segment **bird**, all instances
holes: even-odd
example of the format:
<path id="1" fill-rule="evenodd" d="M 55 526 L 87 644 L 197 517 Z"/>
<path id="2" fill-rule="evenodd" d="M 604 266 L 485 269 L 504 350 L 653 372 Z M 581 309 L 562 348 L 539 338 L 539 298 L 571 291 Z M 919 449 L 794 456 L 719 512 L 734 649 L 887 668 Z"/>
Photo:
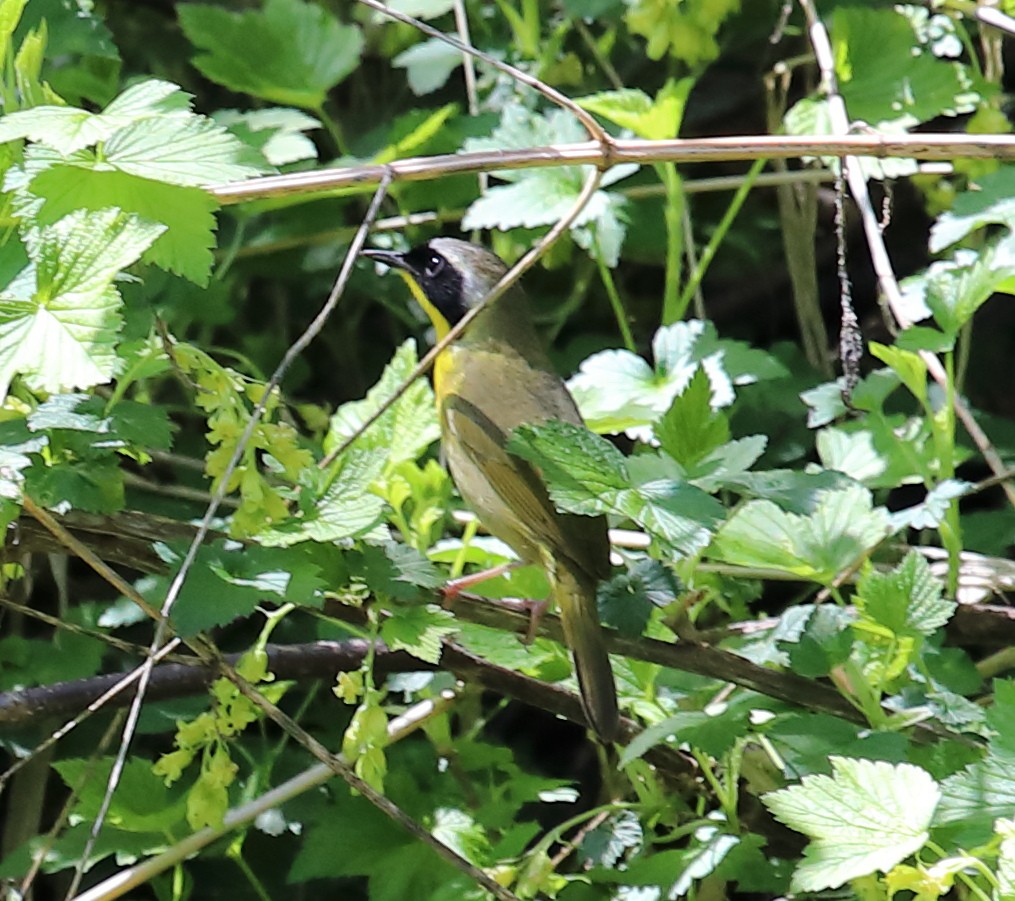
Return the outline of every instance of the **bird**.
<path id="1" fill-rule="evenodd" d="M 597 585 L 611 574 L 610 553 L 606 517 L 579 516 L 557 510 L 536 467 L 505 449 L 513 431 L 521 425 L 537 426 L 555 420 L 584 427 L 577 406 L 551 361 L 536 329 L 525 291 L 517 284 L 482 309 L 458 337 L 435 358 L 433 377 L 444 456 L 460 495 L 490 533 L 510 546 L 522 561 L 544 568 L 573 660 L 586 718 L 601 742 L 616 741 L 620 724 L 615 682 L 598 613 Z M 486 296 L 508 270 L 504 261 L 483 246 L 450 237 L 437 237 L 406 252 L 370 249 L 362 254 L 399 272 L 433 325 L 438 342 Z"/>

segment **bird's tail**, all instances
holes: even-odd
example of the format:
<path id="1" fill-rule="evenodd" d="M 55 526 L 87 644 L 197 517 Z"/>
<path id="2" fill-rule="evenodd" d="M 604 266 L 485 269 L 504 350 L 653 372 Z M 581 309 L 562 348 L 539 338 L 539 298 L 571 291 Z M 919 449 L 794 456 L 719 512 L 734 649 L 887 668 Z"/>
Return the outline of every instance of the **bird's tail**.
<path id="1" fill-rule="evenodd" d="M 614 678 L 599 620 L 596 596 L 596 581 L 585 574 L 574 573 L 568 567 L 557 565 L 552 579 L 554 596 L 561 619 L 566 642 L 571 649 L 585 713 L 592 727 L 602 741 L 611 742 L 616 740 L 619 730 L 619 713 Z"/>

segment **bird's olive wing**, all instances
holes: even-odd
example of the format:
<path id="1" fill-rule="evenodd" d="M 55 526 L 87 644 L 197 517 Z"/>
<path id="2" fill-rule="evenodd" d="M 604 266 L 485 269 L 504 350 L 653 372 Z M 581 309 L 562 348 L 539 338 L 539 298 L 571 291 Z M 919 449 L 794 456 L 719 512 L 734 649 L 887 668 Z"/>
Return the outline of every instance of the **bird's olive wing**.
<path id="1" fill-rule="evenodd" d="M 500 502 L 501 510 L 476 510 L 482 520 L 493 533 L 514 531 L 534 549 L 547 549 L 556 558 L 568 557 L 590 575 L 602 579 L 609 571 L 609 550 L 605 520 L 562 513 L 557 511 L 537 470 L 528 462 L 504 449 L 509 436 L 473 404 L 458 395 L 444 400 L 443 413 L 449 436 L 462 460 L 455 475 L 463 496 L 478 496 L 486 486 Z M 470 484 L 472 479 L 483 480 L 484 486 Z M 526 557 L 526 548 L 515 547 L 516 551 Z M 500 521 L 486 522 L 485 517 Z M 512 544 L 506 533 L 502 537 Z"/>

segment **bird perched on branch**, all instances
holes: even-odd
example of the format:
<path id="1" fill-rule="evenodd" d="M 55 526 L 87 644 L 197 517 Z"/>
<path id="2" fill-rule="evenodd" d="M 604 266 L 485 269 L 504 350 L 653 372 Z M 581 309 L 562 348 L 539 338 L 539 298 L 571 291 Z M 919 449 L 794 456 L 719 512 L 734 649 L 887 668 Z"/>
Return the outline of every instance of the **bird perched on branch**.
<path id="1" fill-rule="evenodd" d="M 555 420 L 582 425 L 577 407 L 552 365 L 535 330 L 526 296 L 516 285 L 483 309 L 435 360 L 434 381 L 444 451 L 453 479 L 466 503 L 491 533 L 507 543 L 523 561 L 544 567 L 573 657 L 587 719 L 601 740 L 614 741 L 620 725 L 614 679 L 598 617 L 596 585 L 610 573 L 606 519 L 562 513 L 556 509 L 536 468 L 505 449 L 514 428 Z M 508 269 L 501 259 L 481 246 L 442 236 L 404 253 L 370 249 L 363 254 L 398 270 L 433 324 L 438 341 L 491 291 Z"/>

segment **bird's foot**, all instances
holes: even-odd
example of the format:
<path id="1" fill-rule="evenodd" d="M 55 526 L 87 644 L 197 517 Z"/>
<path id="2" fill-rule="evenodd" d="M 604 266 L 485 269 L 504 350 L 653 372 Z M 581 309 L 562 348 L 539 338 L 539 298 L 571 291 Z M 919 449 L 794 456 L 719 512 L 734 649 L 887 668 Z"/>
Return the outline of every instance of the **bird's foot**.
<path id="1" fill-rule="evenodd" d="M 527 644 L 531 644 L 535 638 L 540 623 L 549 606 L 549 601 L 518 598 L 504 598 L 492 601 L 508 609 L 529 614 L 529 625 L 523 640 Z"/>

